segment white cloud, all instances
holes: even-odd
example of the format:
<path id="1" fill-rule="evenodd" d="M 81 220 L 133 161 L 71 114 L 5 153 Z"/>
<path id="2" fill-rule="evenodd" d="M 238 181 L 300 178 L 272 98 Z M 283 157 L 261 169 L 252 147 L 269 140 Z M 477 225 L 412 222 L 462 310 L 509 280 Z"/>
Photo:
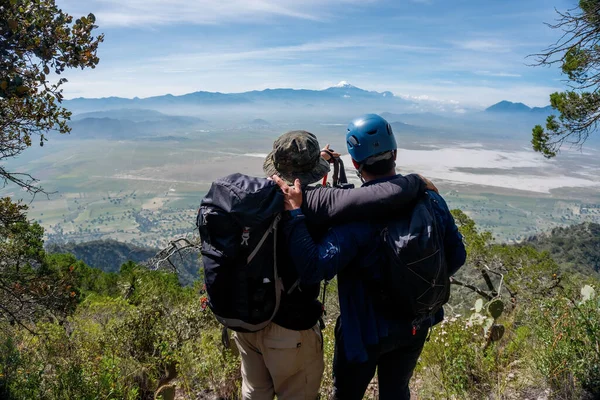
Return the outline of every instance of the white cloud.
<path id="1" fill-rule="evenodd" d="M 390 91 L 397 96 L 421 103 L 428 108 L 440 106 L 447 111 L 459 112 L 466 108 L 484 108 L 503 100 L 522 102 L 530 106 L 547 106 L 549 94 L 562 89 L 556 86 L 509 80 L 499 84 L 466 80 L 451 81 L 431 79 L 427 81 L 408 79 L 403 74 L 384 74 L 380 76 L 339 69 L 336 65 L 320 59 L 309 62 L 300 56 L 302 52 L 323 51 L 332 53 L 349 50 L 350 43 L 329 41 L 275 49 L 265 49 L 239 53 L 195 55 L 181 55 L 146 60 L 132 68 L 100 64 L 94 71 L 67 71 L 66 76 L 70 82 L 64 86 L 66 97 L 106 97 L 110 96 L 131 97 L 144 97 L 167 94 L 180 95 L 200 90 L 229 93 L 272 88 L 321 89 L 335 85 L 342 78 L 365 90 Z M 281 62 L 282 58 L 289 58 L 290 62 Z"/>
<path id="2" fill-rule="evenodd" d="M 458 108 L 468 107 L 485 108 L 502 100 L 506 100 L 516 102 L 522 102 L 530 106 L 546 106 L 549 102 L 549 94 L 556 91 L 561 90 L 560 88 L 533 84 L 524 84 L 504 85 L 500 87 L 494 87 L 481 84 L 479 85 L 473 83 L 457 86 L 453 85 L 449 86 L 437 84 L 426 84 L 398 82 L 388 82 L 386 85 L 387 89 L 398 95 L 407 95 L 411 98 L 425 98 L 425 96 L 431 100 L 442 103 L 452 103 Z M 378 84 L 376 88 L 381 88 Z"/>
<path id="3" fill-rule="evenodd" d="M 293 56 L 297 54 L 326 52 L 338 49 L 362 47 L 368 46 L 368 42 L 358 41 L 351 38 L 345 39 L 303 43 L 298 45 L 282 46 L 225 52 L 221 51 L 217 51 L 173 54 L 148 60 L 151 62 L 164 63 L 180 66 L 190 64 L 200 67 L 206 63 L 226 63 L 244 60 L 267 60 L 271 58 L 280 59 L 285 59 Z"/>
<path id="4" fill-rule="evenodd" d="M 387 43 L 380 37 L 358 37 L 346 36 L 292 45 L 268 47 L 257 47 L 253 48 L 250 44 L 246 44 L 239 48 L 232 49 L 216 48 L 198 52 L 186 52 L 172 53 L 167 55 L 146 60 L 146 68 L 162 68 L 166 70 L 181 70 L 194 71 L 206 69 L 208 64 L 212 67 L 234 65 L 241 69 L 245 68 L 240 62 L 258 61 L 267 64 L 293 63 L 299 64 L 311 59 L 316 61 L 308 64 L 314 66 L 323 65 L 326 59 L 339 61 L 345 58 L 356 58 L 354 52 L 342 53 L 346 50 L 361 49 L 371 52 L 382 50 L 404 50 L 405 54 L 412 53 L 434 53 L 440 50 L 434 47 L 416 46 L 407 44 Z M 312 57 L 307 59 L 301 57 Z"/>
<path id="5" fill-rule="evenodd" d="M 355 3 L 364 3 L 360 0 L 217 0 L 124 0 L 96 0 L 83 3 L 79 0 L 58 0 L 59 5 L 64 7 L 67 11 L 75 13 L 86 13 L 92 10 L 96 16 L 101 26 L 120 26 L 161 25 L 183 23 L 199 25 L 216 24 L 226 22 L 241 21 L 247 23 L 259 22 L 266 17 L 273 17 L 280 16 L 312 20 L 323 20 L 327 18 L 329 7 Z"/>
<path id="6" fill-rule="evenodd" d="M 106 39 L 99 51 L 101 62 L 94 71 L 70 71 L 66 74 L 70 81 L 65 87 L 65 96 L 98 97 L 102 96 L 143 97 L 165 94 L 183 94 L 199 90 L 233 92 L 282 87 L 317 89 L 332 86 L 342 78 L 366 90 L 389 91 L 425 102 L 438 103 L 455 112 L 471 107 L 485 107 L 504 99 L 542 106 L 548 104 L 548 94 L 561 88 L 550 71 L 529 69 L 524 58 L 532 50 L 510 30 L 489 32 L 484 26 L 458 26 L 454 33 L 437 35 L 436 24 L 422 15 L 423 8 L 410 3 L 427 3 L 431 0 L 404 0 L 406 8 L 422 11 L 418 14 L 404 13 L 413 20 L 399 24 L 395 16 L 368 15 L 369 3 L 381 0 L 357 0 L 57 0 L 59 6 L 76 15 L 92 11 L 98 16 L 101 29 L 108 26 Z M 373 22 L 372 30 L 354 29 L 352 21 L 365 10 L 364 25 Z M 443 16 L 448 25 L 461 20 L 455 16 Z M 528 39 L 535 40 L 536 36 L 520 35 Z M 121 27 L 144 28 L 136 31 Z M 400 30 L 389 29 L 397 25 L 402 26 Z M 300 19 L 294 22 L 280 17 Z M 312 20 L 329 22 L 314 24 Z"/>
<path id="7" fill-rule="evenodd" d="M 520 74 L 504 72 L 500 72 L 482 71 L 475 71 L 475 74 L 484 76 L 497 77 L 521 77 L 522 75 Z"/>
<path id="8" fill-rule="evenodd" d="M 470 39 L 472 40 L 456 41 L 452 42 L 456 47 L 467 50 L 481 52 L 502 53 L 506 53 L 511 52 L 513 48 L 513 44 L 509 42 L 501 40 L 491 39 Z"/>

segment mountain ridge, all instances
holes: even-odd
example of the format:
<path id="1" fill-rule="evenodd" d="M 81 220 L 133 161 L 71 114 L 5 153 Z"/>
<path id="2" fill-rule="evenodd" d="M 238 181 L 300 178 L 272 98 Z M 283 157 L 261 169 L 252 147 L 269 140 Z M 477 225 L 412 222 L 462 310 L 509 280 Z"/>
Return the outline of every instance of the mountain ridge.
<path id="1" fill-rule="evenodd" d="M 132 261 L 138 263 L 144 263 L 156 256 L 160 249 L 148 246 L 141 246 L 119 241 L 112 239 L 106 239 L 79 243 L 47 243 L 45 247 L 47 252 L 52 253 L 69 253 L 74 255 L 78 259 L 84 262 L 88 265 L 106 272 L 118 272 L 121 266 L 128 261 Z M 185 253 L 178 257 L 176 263 L 178 275 L 180 282 L 185 285 L 190 285 L 195 280 L 199 278 L 199 270 L 201 265 L 197 253 Z"/>
<path id="2" fill-rule="evenodd" d="M 513 102 L 505 100 L 504 100 L 492 105 L 484 110 L 484 112 L 493 113 L 544 113 L 551 114 L 554 112 L 553 108 L 549 105 L 545 107 L 530 107 L 523 103 L 519 102 Z"/>
<path id="3" fill-rule="evenodd" d="M 238 115 L 244 114 L 249 115 L 268 110 L 268 118 L 310 113 L 312 116 L 334 114 L 349 116 L 363 113 L 367 110 L 384 110 L 396 113 L 410 113 L 415 114 L 431 112 L 444 114 L 448 116 L 456 113 L 473 115 L 479 113 L 483 109 L 456 105 L 451 107 L 444 103 L 418 100 L 396 95 L 390 91 L 381 92 L 362 89 L 342 80 L 338 85 L 322 89 L 271 88 L 233 93 L 198 91 L 177 95 L 170 94 L 151 96 L 143 98 L 137 97 L 132 98 L 118 97 L 88 98 L 80 97 L 63 101 L 66 108 L 76 114 L 122 109 L 134 110 L 139 109 L 153 110 L 168 114 L 181 115 L 200 115 L 212 120 L 216 113 L 226 116 L 235 110 Z M 515 103 L 504 100 L 483 110 L 484 114 L 490 115 L 507 113 L 536 116 L 549 115 L 553 113 L 552 107 L 530 107 L 523 103 Z"/>

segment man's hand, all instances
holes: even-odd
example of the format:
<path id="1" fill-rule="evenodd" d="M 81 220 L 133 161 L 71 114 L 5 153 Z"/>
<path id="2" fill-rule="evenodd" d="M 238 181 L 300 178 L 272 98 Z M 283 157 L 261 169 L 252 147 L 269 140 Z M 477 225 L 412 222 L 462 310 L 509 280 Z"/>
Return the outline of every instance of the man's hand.
<path id="1" fill-rule="evenodd" d="M 325 160 L 329 162 L 333 162 L 332 155 L 333 157 L 334 158 L 338 158 L 342 155 L 341 154 L 332 150 L 330 150 L 330 146 L 328 143 L 321 151 L 321 157 Z"/>
<path id="2" fill-rule="evenodd" d="M 417 174 L 426 184 L 426 188 L 427 190 L 431 190 L 439 194 L 439 192 L 437 188 L 430 180 L 419 174 Z"/>
<path id="3" fill-rule="evenodd" d="M 286 183 L 277 175 L 273 175 L 272 178 L 275 183 L 279 186 L 282 191 L 284 195 L 284 206 L 286 211 L 288 211 L 300 208 L 302 204 L 303 196 L 301 188 L 301 183 L 299 179 L 295 179 L 293 188 Z"/>

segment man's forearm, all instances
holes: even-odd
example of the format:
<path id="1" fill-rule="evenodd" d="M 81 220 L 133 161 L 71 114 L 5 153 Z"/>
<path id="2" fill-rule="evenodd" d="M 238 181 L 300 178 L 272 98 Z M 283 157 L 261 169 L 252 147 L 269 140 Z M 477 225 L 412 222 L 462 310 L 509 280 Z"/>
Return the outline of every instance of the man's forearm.
<path id="1" fill-rule="evenodd" d="M 284 229 L 290 254 L 296 268 L 299 277 L 302 283 L 307 284 L 312 284 L 317 283 L 325 279 L 330 279 L 336 274 L 337 256 L 339 256 L 339 248 L 326 238 L 323 242 L 319 244 L 315 243 L 306 226 L 305 217 L 300 210 L 293 210 L 291 213 L 292 217 L 283 223 Z"/>
<path id="2" fill-rule="evenodd" d="M 425 191 L 426 183 L 415 174 L 404 176 L 399 176 L 389 181 L 354 189 L 318 188 L 305 190 L 305 200 L 302 207 L 303 212 L 310 224 L 322 224 L 327 225 L 336 224 L 347 221 L 354 221 L 386 218 L 392 213 L 410 205 L 420 195 Z"/>

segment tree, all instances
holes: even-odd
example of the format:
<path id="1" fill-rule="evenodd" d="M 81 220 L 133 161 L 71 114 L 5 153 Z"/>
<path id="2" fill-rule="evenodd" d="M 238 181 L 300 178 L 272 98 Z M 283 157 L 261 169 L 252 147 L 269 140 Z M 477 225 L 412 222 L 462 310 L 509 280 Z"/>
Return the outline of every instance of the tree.
<path id="1" fill-rule="evenodd" d="M 562 72 L 567 78 L 568 90 L 551 94 L 550 101 L 552 108 L 558 112 L 558 116 L 552 115 L 548 117 L 544 129 L 540 124 L 534 127 L 532 133 L 532 143 L 534 150 L 542 153 L 545 157 L 550 158 L 555 156 L 563 144 L 568 144 L 581 146 L 597 128 L 600 120 L 600 0 L 579 0 L 579 7 L 563 12 L 557 11 L 558 17 L 556 23 L 547 25 L 553 29 L 561 30 L 563 34 L 559 40 L 539 54 L 534 55 L 538 66 L 547 66 L 560 65 Z"/>
<path id="2" fill-rule="evenodd" d="M 47 316 L 53 318 L 60 318 L 70 313 L 74 308 L 79 299 L 79 291 L 74 270 L 71 266 L 62 270 L 48 263 L 43 246 L 43 228 L 36 223 L 29 222 L 26 217 L 27 206 L 12 202 L 10 198 L 1 198 L 0 203 L 0 322 L 6 321 L 12 324 L 18 324 L 29 330 L 29 325 L 42 316 Z"/>
<path id="3" fill-rule="evenodd" d="M 94 68 L 99 61 L 96 54 L 99 43 L 103 41 L 103 35 L 93 37 L 92 32 L 96 27 L 94 14 L 90 14 L 73 22 L 73 17 L 58 9 L 54 0 L 0 0 L 0 162 L 18 155 L 31 146 L 35 138 L 39 138 L 39 143 L 42 147 L 48 131 L 57 131 L 64 134 L 70 132 L 67 122 L 72 114 L 61 105 L 63 98 L 61 86 L 67 81 L 59 75 L 69 68 Z M 27 174 L 22 174 L 9 171 L 0 164 L 0 179 L 6 184 L 12 182 L 34 193 L 43 191 L 34 178 Z"/>

